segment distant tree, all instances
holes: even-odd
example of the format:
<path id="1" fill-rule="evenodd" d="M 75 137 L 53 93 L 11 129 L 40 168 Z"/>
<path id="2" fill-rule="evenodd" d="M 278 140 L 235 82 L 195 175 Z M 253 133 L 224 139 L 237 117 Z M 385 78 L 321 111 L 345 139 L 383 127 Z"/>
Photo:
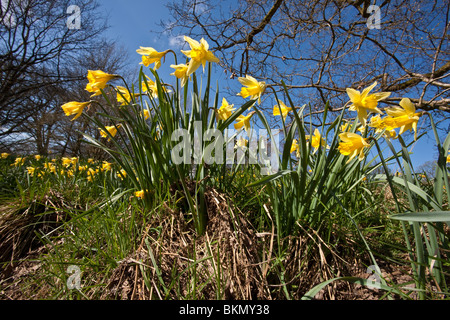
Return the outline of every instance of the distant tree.
<path id="1" fill-rule="evenodd" d="M 425 161 L 422 165 L 420 165 L 416 171 L 418 173 L 423 173 L 430 178 L 434 178 L 435 176 L 436 169 L 437 165 L 437 161 L 435 160 Z"/>
<path id="2" fill-rule="evenodd" d="M 52 88 L 74 81 L 79 75 L 70 76 L 63 71 L 79 57 L 94 47 L 100 35 L 106 28 L 105 19 L 98 11 L 98 2 L 91 0 L 78 0 L 76 7 L 71 0 L 1 0 L 0 33 L 0 134 L 1 142 L 9 141 L 12 135 L 20 135 L 24 124 L 31 118 L 35 118 L 39 122 L 43 121 L 39 113 L 40 109 L 48 107 L 45 100 L 52 95 Z"/>

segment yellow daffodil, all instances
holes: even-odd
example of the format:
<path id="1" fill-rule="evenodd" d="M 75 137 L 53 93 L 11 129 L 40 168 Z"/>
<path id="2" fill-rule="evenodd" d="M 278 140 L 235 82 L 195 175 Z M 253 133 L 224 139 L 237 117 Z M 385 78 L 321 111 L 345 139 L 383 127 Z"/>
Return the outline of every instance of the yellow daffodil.
<path id="1" fill-rule="evenodd" d="M 94 163 L 94 159 L 92 158 L 88 158 L 87 162 L 90 163 Z"/>
<path id="2" fill-rule="evenodd" d="M 283 120 L 285 120 L 287 116 L 287 115 L 292 109 L 291 107 L 287 107 L 283 101 L 278 100 L 278 104 L 273 107 L 273 115 L 276 116 L 282 116 Z M 281 114 L 280 113 L 280 108 L 281 110 Z"/>
<path id="3" fill-rule="evenodd" d="M 63 166 L 68 167 L 71 165 L 72 165 L 72 160 L 70 158 L 64 157 L 61 159 Z"/>
<path id="4" fill-rule="evenodd" d="M 403 98 L 400 102 L 400 107 L 394 107 L 386 108 L 386 112 L 389 116 L 383 120 L 386 125 L 393 128 L 400 128 L 399 135 L 403 134 L 407 130 L 414 130 L 414 139 L 417 140 L 417 125 L 420 117 L 423 113 L 416 113 L 415 105 L 407 98 Z"/>
<path id="5" fill-rule="evenodd" d="M 89 168 L 87 174 L 87 180 L 90 182 L 92 182 L 95 175 L 96 175 L 97 171 L 92 168 Z"/>
<path id="6" fill-rule="evenodd" d="M 187 41 L 190 46 L 191 50 L 185 51 L 187 50 L 181 50 L 181 52 L 191 59 L 188 66 L 187 74 L 188 76 L 197 70 L 200 65 L 203 65 L 203 72 L 205 68 L 206 61 L 219 63 L 219 59 L 209 50 L 209 45 L 203 37 L 199 42 L 187 36 L 184 36 L 184 40 Z"/>
<path id="7" fill-rule="evenodd" d="M 254 78 L 252 76 L 246 75 L 246 77 L 239 77 L 238 80 L 244 87 L 243 87 L 238 95 L 242 96 L 244 98 L 251 97 L 251 99 L 255 99 L 258 98 L 258 102 L 260 105 L 261 101 L 261 97 L 264 92 L 266 88 L 266 86 L 265 82 L 259 82 Z"/>
<path id="8" fill-rule="evenodd" d="M 184 64 L 179 64 L 175 65 L 170 65 L 170 67 L 175 69 L 175 71 L 169 75 L 173 75 L 179 79 L 181 79 L 181 87 L 185 87 L 184 86 L 190 77 L 187 72 L 188 72 L 188 65 Z"/>
<path id="9" fill-rule="evenodd" d="M 81 116 L 82 112 L 83 112 L 84 108 L 90 104 L 90 102 L 77 102 L 74 101 L 66 103 L 65 104 L 61 106 L 66 116 L 69 116 L 74 114 L 76 115 L 72 120 L 72 121 L 76 119 Z"/>
<path id="10" fill-rule="evenodd" d="M 244 149 L 246 148 L 248 144 L 248 140 L 243 137 L 240 137 L 238 140 L 236 145 L 241 148 Z"/>
<path id="11" fill-rule="evenodd" d="M 102 166 L 102 171 L 108 171 L 112 169 L 112 163 L 106 162 L 108 161 L 103 161 Z"/>
<path id="12" fill-rule="evenodd" d="M 387 130 L 385 131 L 383 136 L 387 139 L 397 139 L 398 137 L 398 136 L 395 130 Z"/>
<path id="13" fill-rule="evenodd" d="M 156 83 L 147 76 L 146 77 L 146 83 L 144 80 L 142 83 L 142 90 L 144 93 L 150 92 L 153 98 L 158 98 L 158 88 Z M 164 85 L 162 85 L 162 90 L 165 92 L 171 92 L 171 90 L 166 89 Z"/>
<path id="14" fill-rule="evenodd" d="M 139 94 L 137 93 L 132 93 L 126 88 L 122 86 L 118 86 L 116 87 L 117 93 L 116 98 L 119 103 L 121 103 L 121 105 L 125 105 L 132 102 Z"/>
<path id="15" fill-rule="evenodd" d="M 352 104 L 350 105 L 349 110 L 357 112 L 359 120 L 363 126 L 366 126 L 367 116 L 368 118 L 368 113 L 373 112 L 377 113 L 382 114 L 381 110 L 377 108 L 378 101 L 385 99 L 390 96 L 390 92 L 383 92 L 371 94 L 368 93 L 378 84 L 375 81 L 372 85 L 364 89 L 362 93 L 352 88 L 347 88 L 346 91 L 350 99 Z"/>
<path id="16" fill-rule="evenodd" d="M 144 199 L 145 195 L 145 191 L 143 190 L 139 190 L 141 191 L 137 191 L 134 193 L 135 197 L 142 199 Z"/>
<path id="17" fill-rule="evenodd" d="M 148 120 L 150 117 L 150 113 L 148 109 L 144 109 L 142 113 L 143 116 L 145 120 Z"/>
<path id="18" fill-rule="evenodd" d="M 347 163 L 351 161 L 357 154 L 360 161 L 364 158 L 364 147 L 369 147 L 369 142 L 361 136 L 355 133 L 344 132 L 344 133 L 339 134 L 339 138 L 343 141 L 339 143 L 338 151 L 339 150 L 341 154 L 345 155 L 350 157 L 347 162 Z"/>
<path id="19" fill-rule="evenodd" d="M 120 172 L 117 172 L 117 177 L 121 179 L 122 181 L 127 175 L 127 174 L 125 170 L 123 169 L 121 169 Z"/>
<path id="20" fill-rule="evenodd" d="M 118 77 L 118 75 L 109 74 L 104 72 L 100 70 L 88 70 L 88 74 L 87 77 L 89 82 L 86 87 L 86 90 L 91 93 L 93 93 L 90 97 L 96 96 L 101 94 L 101 90 L 105 88 L 107 84 L 107 82 L 114 79 Z"/>
<path id="21" fill-rule="evenodd" d="M 104 129 L 99 128 L 101 136 L 104 138 L 105 138 L 109 137 L 107 131 L 113 138 L 117 133 L 117 131 L 120 126 L 119 124 L 117 127 L 113 125 L 114 126 L 105 126 L 106 131 L 102 130 Z"/>
<path id="22" fill-rule="evenodd" d="M 218 120 L 226 120 L 230 117 L 232 113 L 235 109 L 233 107 L 234 105 L 232 104 L 230 105 L 225 98 L 223 98 L 221 107 L 216 111 L 216 115 Z"/>
<path id="23" fill-rule="evenodd" d="M 241 129 L 243 126 L 247 132 L 250 128 L 250 120 L 253 115 L 256 112 L 252 111 L 247 116 L 241 115 L 238 118 L 237 116 L 236 122 L 238 122 L 234 124 L 234 128 L 237 130 Z"/>
<path id="24" fill-rule="evenodd" d="M 41 155 L 35 155 L 34 158 L 39 161 L 41 159 Z"/>
<path id="25" fill-rule="evenodd" d="M 322 138 L 321 134 L 317 128 L 316 128 L 312 137 L 310 135 L 306 135 L 305 137 L 307 140 L 311 139 L 311 144 L 314 149 L 314 154 L 318 150 L 320 146 L 322 146 L 328 148 L 330 147 L 326 144 L 326 142 L 324 138 Z"/>
<path id="26" fill-rule="evenodd" d="M 137 53 L 142 55 L 142 60 L 141 64 L 145 65 L 147 68 L 150 64 L 155 63 L 154 70 L 156 70 L 160 68 L 161 64 L 161 59 L 165 58 L 165 56 L 169 51 L 167 50 L 163 52 L 159 52 L 154 49 L 155 48 L 149 47 L 139 47 L 141 48 L 136 50 Z"/>
<path id="27" fill-rule="evenodd" d="M 25 158 L 19 157 L 18 156 L 15 160 L 15 162 L 10 166 L 16 166 L 14 167 L 22 166 L 24 164 L 25 160 Z"/>
<path id="28" fill-rule="evenodd" d="M 36 168 L 32 167 L 27 167 L 28 174 L 32 177 L 34 175 Z"/>
<path id="29" fill-rule="evenodd" d="M 8 158 L 9 154 L 10 153 L 1 153 L 1 158 L 4 159 Z"/>
<path id="30" fill-rule="evenodd" d="M 44 166 L 44 168 L 52 173 L 56 173 L 56 166 L 52 163 L 45 163 Z"/>
<path id="31" fill-rule="evenodd" d="M 446 159 L 446 163 L 450 163 L 450 154 L 449 154 Z"/>
<path id="32" fill-rule="evenodd" d="M 291 150 L 290 148 L 290 153 L 296 152 L 296 157 L 299 158 L 300 158 L 300 146 L 298 145 L 298 141 L 299 140 L 295 139 L 292 141 Z"/>

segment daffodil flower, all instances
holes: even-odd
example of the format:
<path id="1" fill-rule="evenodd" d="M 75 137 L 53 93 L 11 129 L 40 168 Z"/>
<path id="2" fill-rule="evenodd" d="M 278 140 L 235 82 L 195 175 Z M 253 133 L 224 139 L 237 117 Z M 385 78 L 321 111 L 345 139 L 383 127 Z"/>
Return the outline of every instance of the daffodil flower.
<path id="1" fill-rule="evenodd" d="M 81 116 L 82 112 L 83 112 L 84 108 L 90 104 L 90 102 L 77 102 L 74 101 L 66 103 L 65 104 L 61 106 L 66 116 L 69 116 L 74 114 L 76 115 L 72 120 L 72 121 L 76 119 Z"/>
<path id="2" fill-rule="evenodd" d="M 349 108 L 349 110 L 357 112 L 359 121 L 365 128 L 368 115 L 368 113 L 373 112 L 377 113 L 382 114 L 381 110 L 377 108 L 378 101 L 385 99 L 390 96 L 391 92 L 383 92 L 372 94 L 368 93 L 378 84 L 375 81 L 372 85 L 364 89 L 362 93 L 352 88 L 347 88 L 346 91 L 352 103 Z"/>
<path id="3" fill-rule="evenodd" d="M 223 98 L 221 107 L 216 111 L 216 115 L 218 120 L 226 120 L 230 117 L 232 113 L 235 109 L 232 107 L 235 105 L 231 104 L 231 106 L 225 98 Z"/>
<path id="4" fill-rule="evenodd" d="M 139 190 L 141 191 L 137 191 L 134 193 L 135 197 L 142 199 L 144 199 L 145 195 L 145 191 L 143 190 Z"/>
<path id="5" fill-rule="evenodd" d="M 139 95 L 138 93 L 132 93 L 126 88 L 122 86 L 118 86 L 116 87 L 117 93 L 116 98 L 119 103 L 121 103 L 121 105 L 125 105 L 132 102 L 133 98 L 134 100 L 136 96 L 140 96 Z"/>
<path id="6" fill-rule="evenodd" d="M 236 119 L 237 123 L 234 124 L 234 128 L 237 130 L 241 129 L 243 126 L 247 132 L 249 131 L 250 127 L 250 120 L 253 115 L 256 112 L 252 111 L 247 116 L 241 115 Z"/>
<path id="7" fill-rule="evenodd" d="M 300 158 L 300 146 L 298 145 L 298 141 L 297 139 L 293 139 L 290 151 L 290 153 L 296 152 L 296 157 L 299 158 Z"/>
<path id="8" fill-rule="evenodd" d="M 88 70 L 88 74 L 87 77 L 89 82 L 86 87 L 87 92 L 88 91 L 94 94 L 90 97 L 96 96 L 101 94 L 101 90 L 105 88 L 107 84 L 107 82 L 114 79 L 118 77 L 118 75 L 109 74 L 104 72 L 100 70 Z"/>
<path id="9" fill-rule="evenodd" d="M 154 70 L 156 70 L 160 68 L 161 64 L 161 59 L 165 58 L 165 56 L 169 51 L 167 50 L 163 52 L 159 52 L 154 49 L 155 48 L 149 47 L 139 47 L 141 48 L 136 50 L 137 53 L 142 55 L 142 60 L 141 64 L 145 65 L 147 68 L 150 64 L 155 63 Z"/>
<path id="10" fill-rule="evenodd" d="M 386 108 L 386 113 L 391 117 L 386 117 L 384 120 L 385 123 L 391 127 L 396 128 L 400 128 L 399 135 L 403 134 L 407 130 L 414 130 L 414 139 L 417 140 L 417 125 L 420 117 L 423 113 L 417 113 L 414 104 L 408 98 L 404 98 L 400 101 L 400 105 L 402 108 L 398 107 L 394 107 Z"/>
<path id="11" fill-rule="evenodd" d="M 153 98 L 158 98 L 158 88 L 156 83 L 147 76 L 146 75 L 147 80 L 145 81 L 147 82 L 146 84 L 144 80 L 142 83 L 142 91 L 146 94 L 149 90 Z M 165 92 L 170 92 L 172 91 L 167 89 L 163 86 L 162 85 L 162 90 Z"/>
<path id="12" fill-rule="evenodd" d="M 191 59 L 188 66 L 187 74 L 188 76 L 195 72 L 201 64 L 203 67 L 203 72 L 207 61 L 212 62 L 219 62 L 219 60 L 209 49 L 209 45 L 203 37 L 199 42 L 187 36 L 184 36 L 184 40 L 187 41 L 190 46 L 191 50 L 181 50 L 181 52 Z"/>
<path id="13" fill-rule="evenodd" d="M 243 137 L 240 137 L 237 142 L 237 147 L 241 147 L 239 148 L 244 149 L 246 148 L 248 144 L 248 140 Z"/>
<path id="14" fill-rule="evenodd" d="M 8 158 L 9 154 L 10 153 L 1 153 L 1 158 L 4 159 Z"/>
<path id="15" fill-rule="evenodd" d="M 169 75 L 173 75 L 179 79 L 181 79 L 181 87 L 185 87 L 184 86 L 190 77 L 187 72 L 188 72 L 188 65 L 184 64 L 179 64 L 175 65 L 170 65 L 170 67 L 175 69 L 175 71 Z"/>
<path id="16" fill-rule="evenodd" d="M 103 161 L 102 166 L 102 171 L 108 171 L 112 169 L 112 163 L 106 162 L 108 161 Z"/>
<path id="17" fill-rule="evenodd" d="M 142 114 L 145 120 L 148 120 L 150 117 L 150 113 L 148 109 L 144 109 Z"/>
<path id="18" fill-rule="evenodd" d="M 355 133 L 344 132 L 344 133 L 339 134 L 339 138 L 343 141 L 339 143 L 338 151 L 339 149 L 340 153 L 346 156 L 350 156 L 347 162 L 348 163 L 355 157 L 358 155 L 358 158 L 360 161 L 364 159 L 364 147 L 370 146 L 366 139 L 359 135 Z"/>
<path id="19" fill-rule="evenodd" d="M 326 142 L 324 138 L 322 138 L 321 134 L 317 128 L 316 128 L 312 137 L 309 135 L 307 135 L 305 136 L 306 140 L 312 139 L 311 140 L 311 144 L 314 149 L 314 154 L 318 150 L 320 146 L 322 146 L 328 148 L 330 147 L 326 144 Z"/>
<path id="20" fill-rule="evenodd" d="M 244 87 L 243 87 L 238 95 L 243 97 L 244 98 L 251 97 L 251 99 L 255 99 L 258 98 L 258 102 L 260 105 L 261 101 L 261 97 L 264 92 L 266 88 L 266 85 L 264 81 L 258 82 L 254 77 L 247 75 L 245 76 L 247 77 L 239 77 L 238 80 Z"/>
<path id="21" fill-rule="evenodd" d="M 287 107 L 283 101 L 278 100 L 278 104 L 273 107 L 273 115 L 276 116 L 282 116 L 283 120 L 285 120 L 287 116 L 287 115 L 292 109 L 291 107 Z M 280 113 L 280 108 L 281 110 L 281 114 Z"/>
<path id="22" fill-rule="evenodd" d="M 120 126 L 119 124 L 117 127 L 113 125 L 114 126 L 105 126 L 106 131 L 102 130 L 104 129 L 99 128 L 101 136 L 104 138 L 107 138 L 108 136 L 108 132 L 113 138 L 117 133 L 118 129 Z"/>

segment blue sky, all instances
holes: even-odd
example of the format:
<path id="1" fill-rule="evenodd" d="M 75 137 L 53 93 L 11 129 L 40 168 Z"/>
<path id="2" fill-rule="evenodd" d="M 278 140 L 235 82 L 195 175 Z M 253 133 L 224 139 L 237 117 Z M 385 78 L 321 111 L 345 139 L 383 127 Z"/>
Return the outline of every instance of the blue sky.
<path id="1" fill-rule="evenodd" d="M 163 51 L 169 48 L 177 52 L 181 49 L 179 39 L 154 33 L 152 30 L 160 30 L 158 23 L 162 20 L 169 18 L 169 10 L 163 5 L 164 1 L 148 0 L 131 0 L 127 1 L 123 0 L 98 0 L 109 17 L 108 22 L 110 27 L 106 35 L 125 47 L 129 53 L 130 64 L 138 66 L 141 60 L 141 56 L 135 52 L 141 46 L 153 47 L 159 51 Z M 421 164 L 427 161 L 436 159 L 437 152 L 434 137 L 431 132 L 428 137 L 424 136 L 415 143 L 412 148 L 408 148 L 414 153 L 411 156 L 415 169 Z M 168 66 L 174 62 L 172 57 L 168 57 L 166 62 L 158 71 L 164 80 L 173 70 Z M 216 78 L 219 82 L 228 80 L 228 76 L 221 72 L 216 72 Z M 182 58 L 181 52 L 178 59 Z M 393 144 L 399 148 L 397 143 Z M 419 121 L 419 129 L 421 124 Z"/>

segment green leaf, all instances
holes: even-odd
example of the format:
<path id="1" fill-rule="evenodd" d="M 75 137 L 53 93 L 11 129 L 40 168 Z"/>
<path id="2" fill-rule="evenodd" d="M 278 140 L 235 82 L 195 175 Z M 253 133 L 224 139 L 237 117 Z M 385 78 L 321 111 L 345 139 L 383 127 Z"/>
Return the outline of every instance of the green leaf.
<path id="1" fill-rule="evenodd" d="M 405 213 L 389 216 L 391 219 L 403 221 L 416 222 L 443 222 L 450 223 L 450 211 L 433 211 L 431 212 L 411 212 Z"/>

